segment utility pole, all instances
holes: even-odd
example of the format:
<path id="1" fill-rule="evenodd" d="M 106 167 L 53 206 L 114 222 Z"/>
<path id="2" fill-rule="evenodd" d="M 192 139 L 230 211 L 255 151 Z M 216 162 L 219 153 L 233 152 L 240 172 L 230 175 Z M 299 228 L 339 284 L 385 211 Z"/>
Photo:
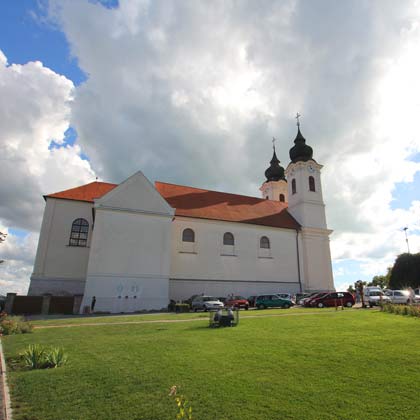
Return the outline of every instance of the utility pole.
<path id="1" fill-rule="evenodd" d="M 408 253 L 410 254 L 409 243 L 407 233 L 408 227 L 407 227 L 403 228 L 403 229 L 405 233 L 406 242 L 407 246 Z"/>

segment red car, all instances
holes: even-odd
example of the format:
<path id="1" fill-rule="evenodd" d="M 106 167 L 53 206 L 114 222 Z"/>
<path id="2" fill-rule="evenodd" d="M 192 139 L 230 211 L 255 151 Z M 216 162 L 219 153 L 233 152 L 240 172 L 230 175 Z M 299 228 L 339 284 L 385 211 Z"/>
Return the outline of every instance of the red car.
<path id="1" fill-rule="evenodd" d="M 310 307 L 317 307 L 321 308 L 324 307 L 343 306 L 352 307 L 355 303 L 354 297 L 351 293 L 347 292 L 331 292 L 315 298 L 310 301 Z"/>
<path id="2" fill-rule="evenodd" d="M 324 296 L 325 295 L 329 293 L 325 292 L 321 292 L 316 294 L 315 294 L 311 296 L 306 300 L 305 299 L 304 306 L 306 307 L 310 307 L 312 306 L 311 303 L 313 300 Z"/>
<path id="3" fill-rule="evenodd" d="M 241 296 L 229 296 L 224 303 L 226 307 L 245 308 L 243 309 L 248 310 L 249 306 L 249 303 L 247 299 Z"/>

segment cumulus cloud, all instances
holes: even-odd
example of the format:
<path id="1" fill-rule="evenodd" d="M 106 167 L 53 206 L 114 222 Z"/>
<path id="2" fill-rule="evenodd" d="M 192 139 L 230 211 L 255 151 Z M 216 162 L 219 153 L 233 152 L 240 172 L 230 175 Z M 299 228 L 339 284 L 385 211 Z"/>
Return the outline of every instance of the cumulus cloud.
<path id="1" fill-rule="evenodd" d="M 0 143 L 2 152 L 0 159 L 0 230 L 8 232 L 10 228 L 25 230 L 24 238 L 11 234 L 0 247 L 1 257 L 7 261 L 0 265 L 0 279 L 9 286 L 9 291 L 15 288 L 21 291 L 27 288 L 36 248 L 36 236 L 39 230 L 44 206 L 43 195 L 88 182 L 95 177 L 89 163 L 80 157 L 81 150 L 78 145 L 71 146 L 63 144 L 66 131 L 69 127 L 70 107 L 73 98 L 74 86 L 71 81 L 47 68 L 39 62 L 32 62 L 22 65 L 8 64 L 5 55 L 0 50 Z M 64 146 L 60 148 L 50 148 L 51 141 Z"/>
<path id="2" fill-rule="evenodd" d="M 410 208 L 393 210 L 390 205 L 396 183 L 411 182 L 420 168 L 409 157 L 420 151 L 420 141 L 415 124 L 419 110 L 420 34 L 418 1 L 398 3 L 392 1 L 348 2 L 299 0 L 271 1 L 216 1 L 210 2 L 126 0 L 110 10 L 97 2 L 82 0 L 51 0 L 49 4 L 50 19 L 65 33 L 73 53 L 88 79 L 76 88 L 66 79 L 35 63 L 19 66 L 7 66 L 4 58 L 0 67 L 0 79 L 5 76 L 16 101 L 16 115 L 24 115 L 23 124 L 11 114 L 11 133 L 7 135 L 13 166 L 28 171 L 30 179 L 19 176 L 4 188 L 10 200 L 18 190 L 27 199 L 12 203 L 13 210 L 0 208 L 6 219 L 28 229 L 38 226 L 43 204 L 39 194 L 79 184 L 93 174 L 89 163 L 80 159 L 80 146 L 89 157 L 91 166 L 106 180 L 118 183 L 140 168 L 151 179 L 256 195 L 271 156 L 271 137 L 277 137 L 277 153 L 285 167 L 296 130 L 292 116 L 298 111 L 303 114 L 302 129 L 316 160 L 324 165 L 323 186 L 329 224 L 334 230 L 332 252 L 336 261 L 357 260 L 366 267 L 384 267 L 405 247 L 400 228 L 411 225 L 413 248 L 417 245 L 419 206 L 414 202 Z M 79 133 L 78 145 L 50 151 L 47 146 L 52 138 L 61 141 L 69 122 Z M 14 126 L 21 135 L 14 136 Z"/>
<path id="3" fill-rule="evenodd" d="M 273 135 L 278 139 L 278 154 L 284 165 L 288 163 L 288 152 L 295 134 L 293 115 L 298 109 L 304 116 L 302 127 L 308 142 L 314 149 L 314 157 L 325 166 L 323 176 L 329 223 L 336 232 L 333 237 L 332 252 L 336 260 L 359 259 L 361 263 L 381 261 L 384 268 L 401 250 L 401 228 L 408 223 L 414 229 L 419 214 L 417 204 L 406 210 L 392 210 L 390 204 L 396 183 L 411 182 L 420 165 L 409 158 L 420 149 L 420 142 L 416 122 L 419 111 L 420 34 L 418 1 L 408 1 L 403 4 L 387 1 L 360 2 L 310 1 L 244 1 L 240 2 L 120 1 L 120 8 L 108 9 L 95 2 L 72 1 L 51 2 L 51 15 L 61 26 L 81 67 L 90 77 L 75 93 L 72 120 L 80 135 L 80 142 L 103 177 L 118 182 L 140 168 L 149 178 L 257 195 L 270 155 L 270 140 Z"/>

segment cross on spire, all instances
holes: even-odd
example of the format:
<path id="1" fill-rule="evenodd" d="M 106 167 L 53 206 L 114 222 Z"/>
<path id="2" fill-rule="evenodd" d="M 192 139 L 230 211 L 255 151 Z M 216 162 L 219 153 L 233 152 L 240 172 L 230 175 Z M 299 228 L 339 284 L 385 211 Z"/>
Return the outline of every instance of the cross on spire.
<path id="1" fill-rule="evenodd" d="M 300 112 L 297 112 L 296 117 L 295 117 L 297 121 L 297 124 L 298 128 L 300 127 L 300 123 L 299 119 L 301 116 L 302 115 L 298 113 Z"/>
<path id="2" fill-rule="evenodd" d="M 274 152 L 275 150 L 275 144 L 276 140 L 274 136 L 272 139 L 273 147 Z"/>

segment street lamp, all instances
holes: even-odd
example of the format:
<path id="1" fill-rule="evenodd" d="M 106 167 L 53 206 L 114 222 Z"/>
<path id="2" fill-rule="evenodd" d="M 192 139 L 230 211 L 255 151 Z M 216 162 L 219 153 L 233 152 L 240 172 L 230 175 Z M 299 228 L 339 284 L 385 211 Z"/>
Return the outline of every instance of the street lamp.
<path id="1" fill-rule="evenodd" d="M 407 227 L 403 228 L 403 229 L 405 233 L 405 236 L 407 245 L 408 253 L 410 253 L 409 244 L 407 233 L 408 227 Z"/>

